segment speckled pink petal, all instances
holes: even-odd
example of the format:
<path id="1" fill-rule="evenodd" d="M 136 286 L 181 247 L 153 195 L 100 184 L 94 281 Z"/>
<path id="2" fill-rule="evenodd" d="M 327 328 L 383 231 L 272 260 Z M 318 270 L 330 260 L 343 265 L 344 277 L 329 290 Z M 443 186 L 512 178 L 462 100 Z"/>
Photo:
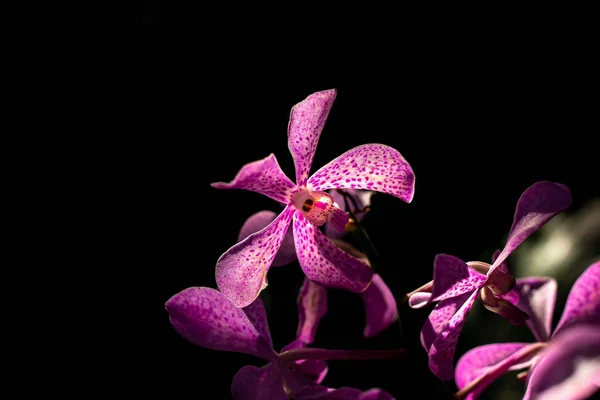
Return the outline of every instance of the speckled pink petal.
<path id="1" fill-rule="evenodd" d="M 569 207 L 572 201 L 569 188 L 562 184 L 545 181 L 541 181 L 534 184 L 524 191 L 517 204 L 513 222 L 506 244 L 504 248 L 488 272 L 488 276 L 500 264 L 529 236 L 540 228 L 558 213 Z"/>
<path id="2" fill-rule="evenodd" d="M 529 380 L 524 400 L 532 399 L 551 400 L 581 400 L 588 399 L 591 395 L 599 390 L 600 382 L 600 325 L 581 324 L 572 326 L 568 329 L 563 330 L 561 334 L 552 339 L 549 346 L 541 353 L 539 359 L 533 367 Z"/>
<path id="3" fill-rule="evenodd" d="M 255 213 L 246 220 L 241 229 L 238 238 L 238 243 L 251 234 L 259 231 L 264 228 L 274 220 L 278 215 L 274 212 L 266 210 Z M 286 265 L 296 260 L 297 258 L 294 244 L 293 233 L 292 229 L 288 229 L 280 247 L 272 264 L 274 267 Z"/>
<path id="4" fill-rule="evenodd" d="M 366 325 L 362 334 L 366 337 L 372 337 L 377 335 L 398 320 L 397 303 L 391 291 L 379 274 L 374 274 L 372 280 L 371 284 L 361 295 L 364 304 L 366 315 Z"/>
<path id="5" fill-rule="evenodd" d="M 527 358 L 523 358 L 520 353 L 531 344 L 527 343 L 495 343 L 474 348 L 465 353 L 459 360 L 456 366 L 455 378 L 456 384 L 460 390 L 484 374 L 488 375 L 480 381 L 473 390 L 466 398 L 466 400 L 473 400 L 477 398 L 481 392 L 504 373 L 509 370 L 517 370 L 527 368 L 533 361 L 535 353 L 529 354 Z"/>
<path id="6" fill-rule="evenodd" d="M 459 336 L 465 322 L 466 317 L 472 306 L 477 295 L 477 290 L 468 297 L 468 298 L 459 309 L 452 317 L 441 332 L 433 342 L 429 350 L 429 366 L 431 371 L 439 378 L 443 380 L 452 380 L 454 373 L 453 367 L 454 361 L 454 355 Z"/>
<path id="7" fill-rule="evenodd" d="M 472 293 L 467 293 L 441 301 L 436 304 L 425 323 L 421 331 L 420 339 L 424 349 L 428 352 L 435 339 L 444 329 L 450 320 L 467 300 L 468 300 Z"/>
<path id="8" fill-rule="evenodd" d="M 287 204 L 291 202 L 292 192 L 296 189 L 296 185 L 283 173 L 274 154 L 271 154 L 266 158 L 244 165 L 232 181 L 228 183 L 222 182 L 216 182 L 211 184 L 212 187 L 220 189 L 242 189 L 260 193 L 282 203 Z"/>
<path id="9" fill-rule="evenodd" d="M 249 354 L 269 360 L 275 355 L 268 342 L 252 324 L 244 312 L 232 304 L 221 293 L 214 289 L 206 287 L 190 287 L 171 297 L 165 304 L 171 322 L 176 331 L 189 341 L 199 346 L 215 350 L 239 352 Z"/>
<path id="10" fill-rule="evenodd" d="M 357 218 L 360 223 L 364 217 L 368 213 L 364 212 L 360 212 L 370 205 L 370 199 L 375 192 L 367 190 L 343 189 L 355 200 L 357 209 L 356 211 L 354 208 L 354 204 L 349 200 L 349 204 L 354 214 Z M 329 221 L 325 225 L 325 235 L 331 239 L 341 239 L 348 232 L 337 230 Z M 333 201 L 338 204 L 341 210 L 346 211 L 344 196 L 336 190 L 330 190 L 329 194 L 333 197 Z"/>
<path id="11" fill-rule="evenodd" d="M 515 287 L 509 292 L 500 297 L 507 300 L 530 316 L 526 323 L 537 341 L 543 342 L 549 340 L 556 298 L 557 284 L 555 279 L 546 277 L 530 277 L 526 278 L 517 278 Z"/>
<path id="12" fill-rule="evenodd" d="M 253 302 L 267 285 L 266 276 L 269 268 L 284 238 L 294 211 L 291 206 L 287 206 L 278 217 L 274 220 L 264 229 L 249 236 L 226 251 L 219 259 L 216 266 L 216 282 L 222 293 L 237 307 L 244 307 Z"/>
<path id="13" fill-rule="evenodd" d="M 350 255 L 336 247 L 320 230 L 305 219 L 299 210 L 294 215 L 293 221 L 294 237 L 299 263 L 308 278 L 327 287 L 344 289 L 359 293 L 365 290 L 371 282 L 373 273 L 368 264 Z"/>
<path id="14" fill-rule="evenodd" d="M 458 258 L 447 254 L 437 254 L 434 260 L 434 276 L 432 292 L 432 301 L 439 301 L 457 296 L 465 293 L 469 293 L 481 287 L 487 278 L 486 275 L 480 274 L 474 269 L 468 266 L 465 262 Z"/>
<path id="15" fill-rule="evenodd" d="M 310 344 L 314 342 L 315 337 L 320 321 L 327 312 L 327 289 L 321 285 L 306 278 L 301 288 L 297 299 L 298 313 L 298 319 L 297 338 L 306 344 Z"/>
<path id="16" fill-rule="evenodd" d="M 271 365 L 260 368 L 248 365 L 241 368 L 233 378 L 231 390 L 233 400 L 289 400 L 283 388 L 283 382 L 282 377 L 278 370 Z"/>
<path id="17" fill-rule="evenodd" d="M 344 153 L 321 168 L 308 179 L 308 189 L 319 191 L 335 188 L 351 188 L 371 190 L 389 194 L 408 202 L 412 201 L 414 193 L 415 176 L 410 165 L 396 149 L 382 144 L 366 144 L 354 148 Z"/>
<path id="18" fill-rule="evenodd" d="M 323 129 L 329 113 L 336 96 L 336 89 L 331 89 L 314 93 L 301 102 L 296 104 L 291 111 L 288 127 L 288 146 L 294 160 L 296 175 L 296 181 L 299 186 L 304 186 L 306 183 L 320 135 Z"/>
<path id="19" fill-rule="evenodd" d="M 583 319 L 600 321 L 600 260 L 589 266 L 580 276 L 573 285 L 568 296 L 561 318 L 553 334 L 556 335 L 562 330 L 576 321 Z"/>
<path id="20" fill-rule="evenodd" d="M 247 306 L 242 309 L 252 324 L 260 334 L 267 342 L 272 349 L 273 346 L 268 321 L 264 305 L 260 297 L 259 297 L 253 302 Z"/>

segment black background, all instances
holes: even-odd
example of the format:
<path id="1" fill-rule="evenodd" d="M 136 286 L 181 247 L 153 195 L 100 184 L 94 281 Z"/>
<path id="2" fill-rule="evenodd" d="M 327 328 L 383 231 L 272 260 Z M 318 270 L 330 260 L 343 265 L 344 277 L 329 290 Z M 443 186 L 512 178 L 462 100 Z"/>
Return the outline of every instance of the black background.
<path id="1" fill-rule="evenodd" d="M 248 216 L 262 209 L 279 210 L 277 203 L 255 192 L 214 190 L 209 183 L 231 180 L 243 164 L 275 154 L 285 174 L 294 177 L 293 163 L 287 147 L 286 130 L 291 107 L 315 91 L 336 88 L 338 93 L 315 154 L 312 172 L 352 147 L 366 143 L 383 143 L 398 149 L 412 166 L 416 177 L 414 200 L 410 205 L 383 193 L 373 197 L 371 212 L 363 222 L 383 261 L 380 272 L 397 298 L 431 279 L 434 255 L 445 252 L 472 261 L 491 248 L 501 248 L 521 192 L 539 179 L 564 183 L 572 189 L 572 213 L 598 195 L 597 132 L 597 67 L 585 45 L 556 36 L 503 39 L 500 34 L 488 40 L 450 41 L 441 36 L 430 39 L 403 38 L 381 50 L 367 45 L 338 63 L 320 57 L 314 49 L 336 52 L 336 32 L 322 33 L 332 40 L 298 45 L 297 39 L 265 45 L 265 40 L 278 34 L 245 36 L 240 30 L 232 40 L 216 39 L 220 33 L 199 27 L 181 30 L 179 24 L 191 25 L 182 12 L 166 19 L 156 4 L 145 10 L 138 26 L 134 68 L 124 95 L 136 107 L 123 111 L 133 116 L 131 130 L 122 137 L 122 152 L 128 156 L 120 184 L 125 228 L 137 246 L 128 268 L 146 282 L 138 299 L 151 314 L 133 333 L 143 343 L 144 387 L 151 391 L 165 390 L 171 398 L 180 395 L 198 398 L 210 387 L 213 399 L 229 398 L 231 378 L 244 364 L 263 365 L 254 357 L 199 348 L 181 338 L 171 326 L 163 304 L 173 295 L 190 286 L 216 287 L 213 270 L 218 257 L 235 243 L 240 227 Z M 329 292 L 329 312 L 322 322 L 314 346 L 328 348 L 386 348 L 403 345 L 410 351 L 407 359 L 391 361 L 331 361 L 326 386 L 382 387 L 398 398 L 415 388 L 427 398 L 443 398 L 456 389 L 452 381 L 442 385 L 427 369 L 427 357 L 419 342 L 419 331 L 429 311 L 401 306 L 402 330 L 395 325 L 374 339 L 362 339 L 364 317 L 360 296 L 336 290 Z M 297 320 L 295 298 L 304 276 L 297 263 L 269 270 L 269 286 L 264 292 L 276 351 L 294 339 Z M 456 357 L 473 346 L 462 340 Z"/>

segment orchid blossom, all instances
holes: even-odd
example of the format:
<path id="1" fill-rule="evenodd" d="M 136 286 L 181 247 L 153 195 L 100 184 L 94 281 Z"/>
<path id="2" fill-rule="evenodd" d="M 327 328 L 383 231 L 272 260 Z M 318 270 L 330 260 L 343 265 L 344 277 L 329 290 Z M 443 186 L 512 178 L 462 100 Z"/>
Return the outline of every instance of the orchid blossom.
<path id="1" fill-rule="evenodd" d="M 363 334 L 366 338 L 375 336 L 398 320 L 397 306 L 394 296 L 379 274 L 375 273 L 368 288 L 360 294 L 363 301 L 366 315 L 366 323 Z M 306 307 L 299 307 L 300 321 L 305 319 L 304 314 L 311 304 L 313 311 L 323 317 L 327 311 L 327 288 L 315 282 L 306 277 L 298 298 L 298 303 L 304 303 Z M 273 211 L 264 210 L 254 214 L 246 220 L 240 231 L 238 241 L 241 241 L 253 233 L 262 229 L 274 220 L 277 215 Z M 368 264 L 369 262 L 366 256 L 348 243 L 340 239 L 345 235 L 333 227 L 329 222 L 325 224 L 325 234 L 338 248 Z M 297 259 L 293 239 L 292 231 L 288 230 L 280 248 L 275 256 L 272 266 L 280 266 L 293 262 Z M 350 189 L 346 192 L 352 199 L 357 208 L 351 213 L 360 221 L 366 214 L 365 210 L 370 207 L 370 198 L 374 192 Z M 313 343 L 316 326 L 311 323 L 310 328 L 301 328 L 307 331 L 302 336 L 307 344 Z M 344 212 L 346 205 L 340 193 L 336 191 L 330 191 L 331 196 Z"/>
<path id="2" fill-rule="evenodd" d="M 457 397 L 472 400 L 478 397 L 486 387 L 508 370 L 530 369 L 518 376 L 527 381 L 527 388 L 524 400 L 542 399 L 547 400 L 581 400 L 589 397 L 600 388 L 600 261 L 590 265 L 574 283 L 569 294 L 561 317 L 554 331 L 550 332 L 556 298 L 556 281 L 551 278 L 530 278 L 518 279 L 515 288 L 504 296 L 511 303 L 529 311 L 533 323 L 529 327 L 537 341 L 533 343 L 495 343 L 474 348 L 463 355 L 457 364 L 455 377 L 457 385 L 461 390 L 457 393 Z"/>
<path id="3" fill-rule="evenodd" d="M 492 265 L 480 261 L 464 262 L 456 257 L 444 254 L 437 255 L 434 261 L 434 280 L 409 294 L 409 305 L 413 308 L 421 308 L 433 302 L 438 302 L 429 316 L 421 332 L 421 343 L 428 353 L 430 370 L 440 379 L 447 380 L 453 379 L 453 360 L 458 339 L 467 315 L 477 297 L 486 308 L 501 315 L 516 325 L 523 325 L 528 318 L 528 314 L 501 297 L 513 288 L 516 280 L 503 269 L 499 267 L 515 249 L 530 235 L 571 204 L 570 190 L 564 185 L 546 181 L 542 181 L 534 184 L 524 191 L 518 201 L 512 225 L 505 247 L 495 258 Z"/>
<path id="4" fill-rule="evenodd" d="M 220 291 L 206 287 L 190 287 L 171 297 L 166 303 L 171 323 L 178 333 L 191 342 L 202 347 L 215 350 L 239 352 L 265 359 L 269 363 L 261 368 L 249 365 L 242 367 L 234 377 L 232 383 L 232 393 L 234 400 L 256 400 L 263 399 L 286 400 L 290 397 L 299 400 L 316 400 L 353 399 L 357 400 L 394 399 L 389 393 L 381 389 L 376 388 L 364 391 L 348 387 L 333 389 L 320 385 L 327 372 L 327 365 L 324 360 L 331 359 L 371 359 L 394 358 L 401 356 L 403 350 L 331 350 L 312 348 L 307 348 L 302 340 L 293 341 L 279 353 L 274 351 L 266 314 L 262 301 L 259 297 L 249 306 L 242 308 L 235 307 Z M 319 315 L 307 313 L 307 320 L 318 323 Z"/>
<path id="5" fill-rule="evenodd" d="M 329 220 L 338 230 L 343 230 L 349 219 L 325 190 L 336 188 L 350 188 L 372 190 L 390 194 L 406 202 L 412 202 L 415 178 L 411 166 L 397 150 L 382 144 L 367 144 L 356 147 L 344 153 L 308 177 L 319 138 L 336 95 L 336 89 L 313 93 L 292 108 L 288 128 L 288 146 L 294 160 L 296 183 L 292 182 L 282 171 L 274 154 L 243 166 L 232 181 L 212 183 L 213 187 L 223 189 L 245 189 L 263 194 L 283 204 L 285 208 L 269 225 L 228 249 L 216 262 L 216 282 L 222 293 L 237 307 L 244 307 L 252 303 L 267 284 L 266 275 L 280 247 L 292 220 L 294 242 L 300 266 L 309 279 L 329 287 L 337 287 L 360 293 L 370 285 L 373 273 L 366 263 L 340 250 L 317 228 Z"/>

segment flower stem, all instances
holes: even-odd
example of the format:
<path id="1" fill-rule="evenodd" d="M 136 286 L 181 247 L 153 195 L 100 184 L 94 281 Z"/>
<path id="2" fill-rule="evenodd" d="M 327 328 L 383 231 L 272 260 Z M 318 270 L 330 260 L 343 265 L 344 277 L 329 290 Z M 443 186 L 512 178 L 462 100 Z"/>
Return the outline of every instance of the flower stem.
<path id="1" fill-rule="evenodd" d="M 317 360 L 365 360 L 388 359 L 394 359 L 403 357 L 406 353 L 405 349 L 401 348 L 388 350 L 332 350 L 316 348 L 295 348 L 284 352 L 279 355 L 279 359 L 285 363 L 289 363 L 298 360 L 316 359 Z"/>
<path id="2" fill-rule="evenodd" d="M 485 387 L 504 373 L 512 366 L 526 361 L 532 357 L 543 348 L 547 346 L 547 343 L 539 342 L 524 347 L 518 351 L 511 357 L 506 359 L 487 371 L 458 391 L 455 395 L 458 400 L 462 400 L 475 389 L 481 386 Z"/>

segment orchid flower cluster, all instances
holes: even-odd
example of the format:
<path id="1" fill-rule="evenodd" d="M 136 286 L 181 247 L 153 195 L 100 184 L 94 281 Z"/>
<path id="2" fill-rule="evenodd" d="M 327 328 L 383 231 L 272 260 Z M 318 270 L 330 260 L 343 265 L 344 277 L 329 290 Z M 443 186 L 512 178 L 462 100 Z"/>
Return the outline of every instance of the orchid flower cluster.
<path id="1" fill-rule="evenodd" d="M 321 385 L 328 371 L 327 360 L 363 360 L 403 357 L 404 349 L 374 350 L 312 348 L 320 321 L 327 314 L 327 289 L 334 288 L 361 294 L 367 323 L 362 334 L 366 337 L 376 336 L 398 320 L 398 307 L 394 295 L 381 276 L 374 271 L 369 245 L 359 250 L 343 239 L 346 233 L 353 232 L 364 239 L 366 235 L 359 224 L 369 209 L 371 194 L 380 192 L 410 204 L 414 196 L 415 177 L 411 166 L 396 149 L 382 144 L 366 144 L 350 149 L 309 176 L 318 142 L 336 95 L 333 89 L 312 94 L 292 108 L 288 126 L 288 146 L 295 165 L 295 183 L 283 173 L 274 154 L 243 166 L 232 181 L 211 184 L 216 189 L 241 189 L 260 193 L 280 203 L 283 209 L 278 213 L 266 210 L 250 216 L 239 232 L 238 241 L 217 260 L 215 274 L 217 288 L 189 287 L 165 302 L 171 324 L 185 339 L 204 348 L 248 354 L 265 360 L 263 367 L 245 366 L 233 377 L 231 391 L 235 400 L 280 399 L 394 399 L 383 387 L 363 390 L 350 387 L 331 388 Z M 495 253 L 490 263 L 479 261 L 466 262 L 447 254 L 438 254 L 434 259 L 433 280 L 405 296 L 411 309 L 434 306 L 421 332 L 421 342 L 427 353 L 431 372 L 442 380 L 455 380 L 459 389 L 455 397 L 474 399 L 495 379 L 509 370 L 527 370 L 518 376 L 526 382 L 526 399 L 584 399 L 600 388 L 600 261 L 590 265 L 573 286 L 558 326 L 550 332 L 557 285 L 554 279 L 545 277 L 513 278 L 505 262 L 509 255 L 530 235 L 571 204 L 570 189 L 559 183 L 542 181 L 533 184 L 520 197 L 505 247 Z M 297 261 L 306 277 L 297 297 L 298 319 L 296 339 L 278 351 L 274 349 L 263 303 L 259 295 L 267 286 L 267 274 L 271 266 L 279 267 Z M 527 325 L 535 337 L 535 342 L 490 344 L 473 349 L 462 356 L 454 368 L 455 349 L 466 317 L 476 300 L 514 325 Z"/>

